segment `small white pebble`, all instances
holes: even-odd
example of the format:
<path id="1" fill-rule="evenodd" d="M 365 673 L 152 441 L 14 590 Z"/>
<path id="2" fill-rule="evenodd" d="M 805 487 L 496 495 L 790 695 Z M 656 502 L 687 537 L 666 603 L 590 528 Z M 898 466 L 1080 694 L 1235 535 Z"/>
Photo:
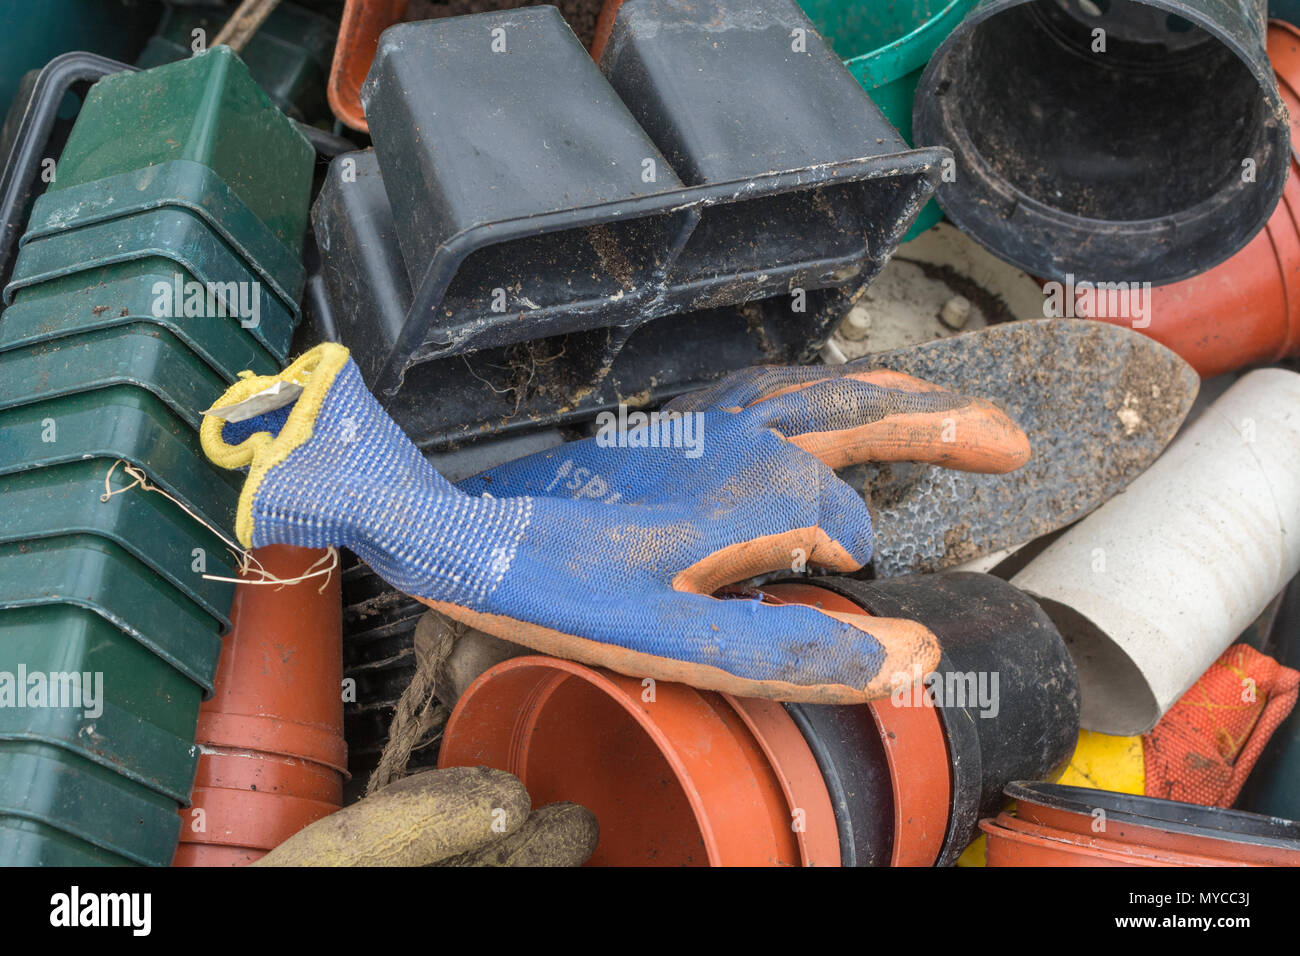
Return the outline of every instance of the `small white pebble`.
<path id="1" fill-rule="evenodd" d="M 862 306 L 858 305 L 851 309 L 841 324 L 838 331 L 841 337 L 849 341 L 859 341 L 865 338 L 870 331 L 872 325 L 870 312 Z"/>
<path id="2" fill-rule="evenodd" d="M 957 295 L 946 301 L 940 310 L 939 319 L 947 327 L 954 330 L 959 330 L 964 327 L 970 316 L 972 306 L 969 300 L 963 296 Z"/>

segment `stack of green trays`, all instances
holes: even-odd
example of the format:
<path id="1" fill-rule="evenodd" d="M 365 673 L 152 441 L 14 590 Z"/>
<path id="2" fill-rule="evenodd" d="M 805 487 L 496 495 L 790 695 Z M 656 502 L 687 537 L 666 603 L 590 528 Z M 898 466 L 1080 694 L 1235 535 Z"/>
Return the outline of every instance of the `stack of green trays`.
<path id="1" fill-rule="evenodd" d="M 170 864 L 198 759 L 194 736 L 201 699 L 211 692 L 235 586 L 206 576 L 235 577 L 236 560 L 221 538 L 231 535 L 240 479 L 209 464 L 197 438 L 201 414 L 243 370 L 274 373 L 287 359 L 302 287 L 301 242 L 306 225 L 314 152 L 227 47 L 144 72 L 109 76 L 92 88 L 57 166 L 55 182 L 34 207 L 0 317 L 0 865 Z M 134 480 L 117 461 L 139 469 L 169 497 L 130 486 Z"/>

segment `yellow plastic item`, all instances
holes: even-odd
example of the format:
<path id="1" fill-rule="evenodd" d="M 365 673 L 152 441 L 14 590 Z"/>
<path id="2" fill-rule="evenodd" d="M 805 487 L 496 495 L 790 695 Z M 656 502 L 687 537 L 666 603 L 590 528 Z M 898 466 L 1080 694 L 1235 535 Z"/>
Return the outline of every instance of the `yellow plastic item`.
<path id="1" fill-rule="evenodd" d="M 1115 736 L 1082 730 L 1075 752 L 1067 769 L 1058 781 L 1062 784 L 1143 796 L 1145 790 L 1145 770 L 1142 736 Z"/>
<path id="2" fill-rule="evenodd" d="M 1144 795 L 1145 779 L 1144 755 L 1141 736 L 1115 736 L 1082 730 L 1074 753 L 1067 768 L 1057 782 L 1067 785 L 1138 795 Z M 982 835 L 965 849 L 956 862 L 957 867 L 981 867 L 986 865 L 986 838 Z"/>
<path id="3" fill-rule="evenodd" d="M 986 847 L 987 837 L 982 834 L 977 839 L 967 846 L 954 864 L 958 867 L 986 867 Z"/>

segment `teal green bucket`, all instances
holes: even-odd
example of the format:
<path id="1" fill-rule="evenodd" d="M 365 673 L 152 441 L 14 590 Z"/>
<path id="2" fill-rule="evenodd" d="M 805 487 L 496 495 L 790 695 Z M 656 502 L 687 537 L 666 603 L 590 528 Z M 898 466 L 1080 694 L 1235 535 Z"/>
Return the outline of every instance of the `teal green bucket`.
<path id="1" fill-rule="evenodd" d="M 913 99 L 921 74 L 935 50 L 973 7 L 977 0 L 799 0 L 802 9 L 858 82 L 911 146 Z M 903 241 L 910 240 L 942 220 L 942 211 L 932 199 L 924 208 Z"/>

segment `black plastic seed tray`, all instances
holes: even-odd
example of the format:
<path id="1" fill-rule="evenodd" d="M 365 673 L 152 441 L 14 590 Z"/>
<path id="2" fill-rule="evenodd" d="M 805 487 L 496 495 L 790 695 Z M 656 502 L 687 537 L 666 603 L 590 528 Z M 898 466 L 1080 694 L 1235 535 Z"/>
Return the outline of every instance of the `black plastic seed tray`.
<path id="1" fill-rule="evenodd" d="M 822 290 L 861 290 L 879 270 L 935 187 L 945 149 L 910 150 L 790 0 L 718 0 L 696 5 L 677 0 L 630 0 L 621 7 L 598 69 L 554 7 L 536 7 L 394 26 L 384 33 L 362 95 L 413 295 L 410 310 L 399 320 L 388 314 L 348 343 L 372 388 L 390 401 L 406 386 L 426 406 L 436 401 L 422 390 L 446 374 L 411 376 L 423 363 L 486 350 L 548 341 L 539 355 L 498 357 L 495 364 L 546 365 L 558 351 L 587 364 L 563 371 L 569 387 L 550 399 L 554 407 L 610 378 L 615 361 L 643 325 L 666 316 L 766 299 L 804 330 L 802 345 L 824 334 Z M 507 415 L 527 414 L 518 389 L 507 388 Z M 652 385 L 650 374 L 621 383 L 621 397 Z M 327 269 L 335 269 L 333 238 L 320 241 Z M 425 421 L 416 430 L 420 440 L 437 424 Z M 491 379 L 479 391 L 502 394 Z"/>
<path id="2" fill-rule="evenodd" d="M 852 285 L 807 292 L 804 312 L 793 311 L 789 297 L 762 299 L 737 306 L 703 310 L 522 342 L 509 346 L 422 360 L 407 369 L 401 389 L 387 400 L 388 410 L 419 446 L 438 449 L 489 436 L 503 436 L 556 423 L 582 422 L 621 403 L 641 405 L 662 401 L 750 364 L 810 362 L 857 295 L 860 287 Z M 322 260 L 325 305 L 332 328 L 323 328 L 320 305 L 313 309 L 318 333 L 348 345 L 362 366 L 370 345 L 400 336 L 412 299 L 392 212 L 373 150 L 337 156 L 313 210 L 313 225 Z M 367 372 L 367 383 L 375 387 L 373 373 Z"/>

